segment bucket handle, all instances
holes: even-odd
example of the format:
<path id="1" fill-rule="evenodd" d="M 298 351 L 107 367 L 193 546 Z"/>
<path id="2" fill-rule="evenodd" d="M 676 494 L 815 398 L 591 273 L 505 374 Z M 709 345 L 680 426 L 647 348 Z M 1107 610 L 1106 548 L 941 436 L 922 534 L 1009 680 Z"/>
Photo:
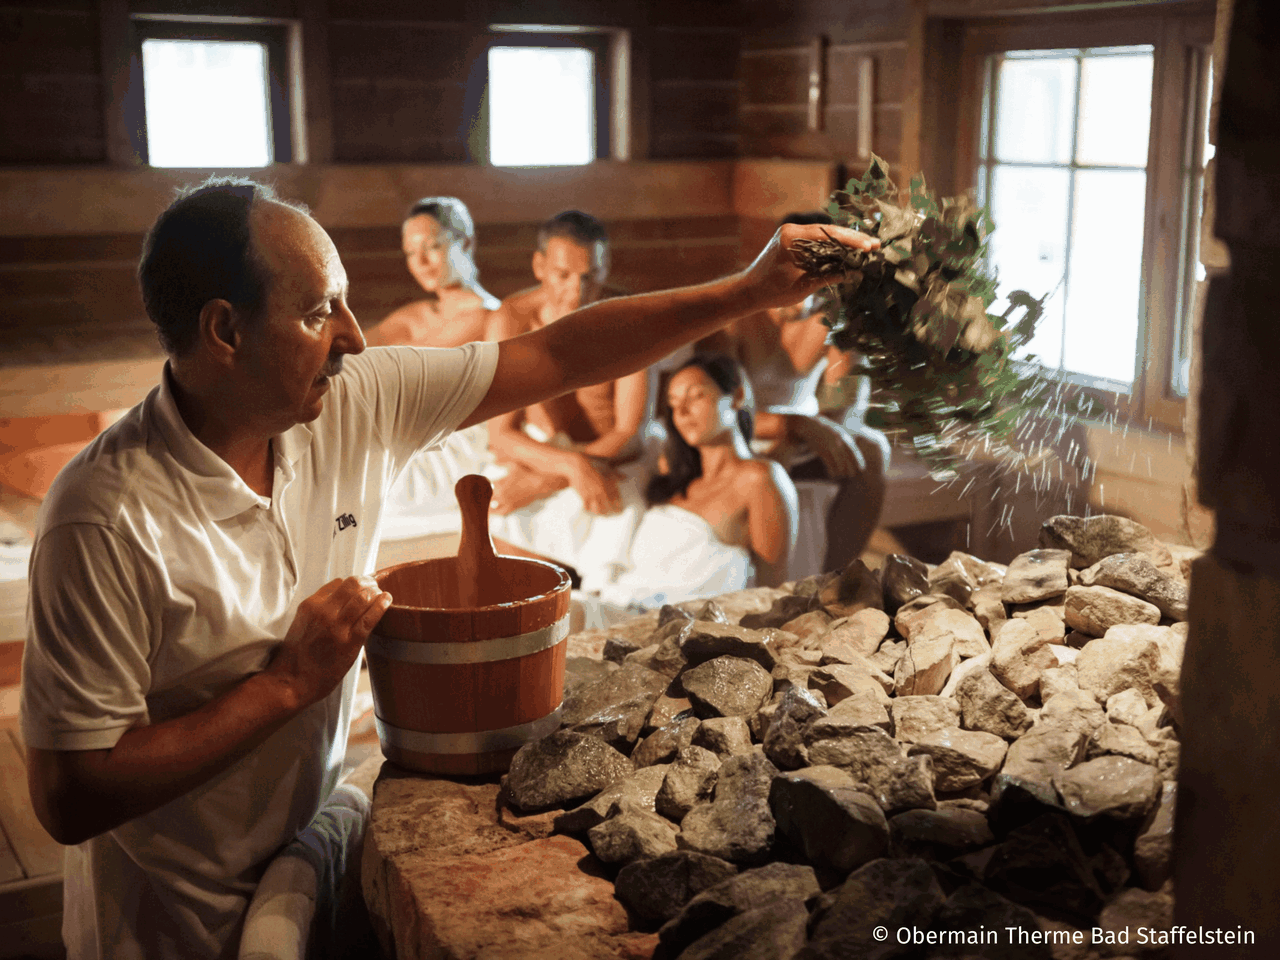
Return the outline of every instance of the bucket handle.
<path id="1" fill-rule="evenodd" d="M 489 530 L 488 516 L 493 486 L 485 476 L 470 474 L 461 478 L 454 487 L 462 518 L 462 528 L 456 567 L 460 606 L 476 608 L 484 605 L 481 598 L 492 593 L 500 584 L 497 559 Z"/>

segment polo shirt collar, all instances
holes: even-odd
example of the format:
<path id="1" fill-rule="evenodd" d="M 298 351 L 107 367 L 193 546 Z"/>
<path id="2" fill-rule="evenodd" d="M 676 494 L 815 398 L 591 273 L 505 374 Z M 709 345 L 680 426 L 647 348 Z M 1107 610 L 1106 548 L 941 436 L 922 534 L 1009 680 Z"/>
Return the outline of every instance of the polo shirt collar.
<path id="1" fill-rule="evenodd" d="M 152 418 L 171 455 L 187 475 L 187 481 L 211 519 L 221 521 L 238 515 L 249 509 L 268 505 L 271 500 L 255 493 L 227 463 L 195 437 L 181 416 L 174 397 L 170 367 L 166 361 L 152 408 Z M 304 424 L 298 424 L 273 439 L 275 467 L 279 474 L 273 493 L 278 496 L 295 477 L 295 465 L 308 449 L 312 436 L 311 430 Z"/>

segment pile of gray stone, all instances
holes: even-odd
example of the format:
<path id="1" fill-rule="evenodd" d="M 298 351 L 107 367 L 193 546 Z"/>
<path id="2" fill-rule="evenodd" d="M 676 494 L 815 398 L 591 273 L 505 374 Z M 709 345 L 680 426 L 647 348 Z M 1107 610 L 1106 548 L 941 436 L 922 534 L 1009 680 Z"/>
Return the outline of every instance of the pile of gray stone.
<path id="1" fill-rule="evenodd" d="M 615 891 L 640 926 L 659 930 L 658 958 L 788 958 L 1142 955 L 1137 928 L 1167 930 L 1172 923 L 1171 844 L 1178 753 L 1179 671 L 1186 630 L 1190 550 L 1161 544 L 1145 527 L 1124 518 L 1058 516 L 1043 524 L 1039 544 L 1004 567 L 957 551 L 937 566 L 891 554 L 877 571 L 856 560 L 842 571 L 662 611 L 612 630 L 600 661 L 572 661 L 561 730 L 520 750 L 503 785 L 510 803 L 525 813 L 560 808 L 555 830 L 585 838 L 598 859 L 615 871 Z"/>

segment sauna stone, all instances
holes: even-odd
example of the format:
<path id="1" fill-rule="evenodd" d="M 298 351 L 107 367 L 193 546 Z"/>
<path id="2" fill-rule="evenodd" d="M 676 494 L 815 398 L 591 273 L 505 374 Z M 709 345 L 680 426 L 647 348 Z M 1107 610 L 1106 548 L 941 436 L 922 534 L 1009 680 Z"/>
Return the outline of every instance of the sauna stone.
<path id="1" fill-rule="evenodd" d="M 802 730 L 806 745 L 817 740 L 838 738 L 849 735 L 857 727 L 877 727 L 888 733 L 892 733 L 892 723 L 886 706 L 880 698 L 869 692 L 855 694 L 842 701 L 823 715 L 808 722 Z"/>
<path id="2" fill-rule="evenodd" d="M 730 956 L 737 960 L 778 960 L 778 958 L 794 956 L 804 947 L 809 910 L 803 901 L 795 899 L 781 899 L 737 915 L 685 948 L 680 954 L 681 960 L 715 960 Z"/>
<path id="3" fill-rule="evenodd" d="M 946 608 L 939 604 L 922 612 L 919 619 L 914 621 L 912 634 L 908 639 L 910 643 L 923 642 L 943 635 L 951 637 L 956 654 L 961 658 L 980 656 L 992 648 L 981 624 L 968 611 Z"/>
<path id="4" fill-rule="evenodd" d="M 848 958 L 877 956 L 884 947 L 874 935 L 875 928 L 882 926 L 895 930 L 903 926 L 927 930 L 946 899 L 928 862 L 918 858 L 894 859 L 885 858 L 872 861 L 854 872 L 837 888 L 822 897 L 815 911 L 805 955 L 818 960 L 844 960 Z"/>
<path id="5" fill-rule="evenodd" d="M 683 687 L 699 716 L 704 718 L 727 716 L 747 717 L 759 710 L 768 699 L 772 691 L 772 677 L 760 664 L 752 660 L 728 656 L 721 656 L 683 672 L 681 679 Z"/>
<path id="6" fill-rule="evenodd" d="M 590 797 L 635 770 L 631 760 L 599 738 L 567 730 L 562 730 L 521 747 L 512 760 L 507 782 L 508 789 L 515 804 L 523 810 L 545 809 Z"/>
<path id="7" fill-rule="evenodd" d="M 1154 625 L 1159 623 L 1160 611 L 1156 606 L 1138 598 L 1114 589 L 1102 586 L 1073 586 L 1067 591 L 1065 606 L 1065 622 L 1070 627 L 1092 637 L 1102 637 L 1112 626 L 1144 623 Z"/>
<path id="8" fill-rule="evenodd" d="M 721 761 L 717 755 L 702 747 L 690 745 L 682 749 L 677 757 L 668 767 L 666 775 L 654 801 L 655 811 L 678 823 L 699 802 L 710 800 L 714 790 Z"/>
<path id="9" fill-rule="evenodd" d="M 739 915 L 779 901 L 797 901 L 805 905 L 820 894 L 820 889 L 815 872 L 811 866 L 780 863 L 773 863 L 753 869 L 744 870 L 702 891 L 692 898 L 675 917 L 659 930 L 660 948 L 666 956 L 677 957 L 688 946 Z"/>
<path id="10" fill-rule="evenodd" d="M 928 566 L 921 561 L 905 555 L 891 554 L 885 557 L 881 570 L 882 591 L 885 611 L 895 613 L 904 604 L 924 594 L 929 593 Z"/>
<path id="11" fill-rule="evenodd" d="M 853 615 L 865 609 L 883 610 L 883 591 L 879 570 L 872 570 L 859 558 L 854 558 L 834 577 L 827 580 L 818 593 L 818 599 L 828 611 L 841 616 Z"/>
<path id="12" fill-rule="evenodd" d="M 724 623 L 705 621 L 694 621 L 680 643 L 680 648 L 689 666 L 696 666 L 721 656 L 729 656 L 756 661 L 765 671 L 772 671 L 778 660 L 765 632 Z"/>
<path id="13" fill-rule="evenodd" d="M 823 716 L 827 713 L 825 701 L 820 693 L 812 692 L 804 688 L 792 686 L 783 696 L 763 739 L 764 754 L 780 769 L 793 770 L 807 765 L 808 757 L 803 734 L 808 723 Z"/>
<path id="14" fill-rule="evenodd" d="M 1091 736 L 1086 748 L 1086 759 L 1093 759 L 1106 755 L 1124 756 L 1152 766 L 1157 766 L 1159 761 L 1159 752 L 1151 746 L 1136 727 L 1126 724 L 1112 722 L 1099 726 Z"/>
<path id="15" fill-rule="evenodd" d="M 898 696 L 924 695 L 937 694 L 942 690 L 953 669 L 958 665 L 961 656 L 956 652 L 954 638 L 948 634 L 941 634 L 909 644 L 906 651 L 896 665 L 894 675 L 894 693 Z"/>
<path id="16" fill-rule="evenodd" d="M 819 642 L 824 651 L 831 644 L 844 644 L 850 647 L 856 652 L 865 656 L 873 654 L 888 633 L 890 626 L 890 619 L 881 609 L 867 608 L 831 622 L 825 635 L 819 638 Z"/>
<path id="17" fill-rule="evenodd" d="M 561 833 L 582 833 L 604 821 L 617 802 L 624 801 L 651 810 L 655 810 L 655 799 L 670 766 L 666 763 L 644 767 L 614 782 L 578 807 L 558 815 L 553 822 L 554 829 Z"/>
<path id="18" fill-rule="evenodd" d="M 845 875 L 869 861 L 888 853 L 889 824 L 875 799 L 858 789 L 848 774 L 833 766 L 796 771 L 774 778 L 769 800 L 780 832 L 788 838 L 802 851 L 809 862 Z"/>
<path id="19" fill-rule="evenodd" d="M 1151 890 L 1159 889 L 1172 876 L 1173 858 L 1173 836 L 1177 783 L 1165 781 L 1162 786 L 1162 791 L 1156 809 L 1149 815 L 1144 828 L 1135 841 L 1134 860 L 1136 871 L 1144 888 Z"/>
<path id="20" fill-rule="evenodd" d="M 1007 604 L 1024 604 L 1061 596 L 1068 588 L 1067 570 L 1071 554 L 1069 550 L 1037 549 L 1020 554 L 1012 561 L 1002 582 L 1001 600 Z"/>
<path id="21" fill-rule="evenodd" d="M 647 700 L 649 706 L 667 687 L 670 679 L 637 663 L 627 662 L 618 669 L 592 682 L 584 683 L 565 697 L 561 713 L 562 723 L 567 726 L 577 724 L 602 711 L 608 711 L 620 704 Z"/>
<path id="22" fill-rule="evenodd" d="M 1109 556 L 1081 572 L 1080 585 L 1109 587 L 1135 596 L 1156 606 L 1164 616 L 1180 621 L 1187 621 L 1188 590 L 1184 581 L 1159 569 L 1143 554 L 1132 553 Z"/>
<path id="23" fill-rule="evenodd" d="M 682 821 L 678 842 L 682 849 L 690 849 L 741 864 L 754 864 L 766 861 L 772 849 L 776 826 L 768 802 L 769 788 L 778 769 L 762 755 L 753 753 L 727 758 L 720 767 L 713 800 L 693 807 Z"/>
<path id="24" fill-rule="evenodd" d="M 831 663 L 813 671 L 809 678 L 809 689 L 821 693 L 828 704 L 833 705 L 861 691 L 879 692 L 880 696 L 886 696 L 893 687 L 893 680 L 870 661 L 859 658 L 857 663 Z"/>
<path id="25" fill-rule="evenodd" d="M 933 810 L 910 810 L 896 815 L 889 821 L 891 841 L 895 856 L 921 856 L 927 859 L 947 859 L 994 843 L 995 839 L 984 814 L 974 810 L 952 807 Z"/>
<path id="26" fill-rule="evenodd" d="M 968 605 L 971 596 L 978 587 L 976 579 L 957 554 L 953 553 L 941 564 L 936 567 L 929 573 L 928 580 L 931 593 L 946 595 L 955 600 L 963 606 Z"/>
<path id="27" fill-rule="evenodd" d="M 1128 757 L 1109 755 L 1085 762 L 1054 777 L 1054 782 L 1069 813 L 1085 818 L 1099 816 L 1122 821 L 1137 821 L 1145 817 L 1159 798 L 1161 782 L 1156 768 Z"/>
<path id="28" fill-rule="evenodd" d="M 710 750 L 722 758 L 751 752 L 753 748 L 751 731 L 747 721 L 740 717 L 712 717 L 702 722 L 694 736 L 693 743 Z"/>
<path id="29" fill-rule="evenodd" d="M 669 820 L 649 809 L 625 800 L 617 800 L 612 806 L 608 818 L 588 831 L 588 839 L 598 859 L 606 863 L 628 863 L 657 856 L 675 850 L 677 829 Z"/>
<path id="30" fill-rule="evenodd" d="M 996 849 L 987 865 L 983 879 L 988 887 L 1003 895 L 1016 897 L 1019 903 L 1053 916 L 1068 918 L 1078 925 L 1090 926 L 1105 902 L 1106 894 L 1095 875 L 1094 866 L 1084 851 L 1067 815 L 1060 813 L 1046 813 L 1012 831 Z"/>
<path id="31" fill-rule="evenodd" d="M 935 696 L 920 695 L 897 697 L 891 701 L 890 710 L 892 716 L 894 736 L 899 742 L 912 743 L 936 731 L 947 729 L 958 725 L 961 713 L 959 706 L 954 699 Z"/>
<path id="32" fill-rule="evenodd" d="M 961 711 L 961 725 L 966 729 L 990 733 L 1012 741 L 1030 729 L 1033 721 L 1023 701 L 1014 693 L 996 679 L 989 670 L 978 670 L 959 684 L 956 690 L 956 699 Z"/>
<path id="33" fill-rule="evenodd" d="M 737 866 L 718 858 L 686 850 L 675 850 L 650 859 L 629 863 L 620 870 L 615 882 L 616 895 L 632 911 L 647 921 L 663 923 L 673 918 L 693 896 L 739 872 Z"/>
<path id="34" fill-rule="evenodd" d="M 1090 693 L 1102 704 L 1114 694 L 1130 688 L 1138 689 L 1150 707 L 1159 701 L 1152 684 L 1161 674 L 1163 667 L 1162 651 L 1153 631 L 1138 631 L 1130 629 L 1118 629 L 1086 645 L 1076 662 L 1077 679 L 1081 689 Z"/>
<path id="35" fill-rule="evenodd" d="M 1023 700 L 1039 692 L 1041 675 L 1046 670 L 1059 664 L 1043 636 L 1027 621 L 1020 619 L 1011 619 L 1002 624 L 993 637 L 990 671 L 995 678 Z"/>
<path id="36" fill-rule="evenodd" d="M 631 756 L 633 763 L 639 768 L 672 761 L 680 751 L 691 743 L 701 723 L 694 716 L 672 721 L 652 733 L 637 745 Z"/>
<path id="37" fill-rule="evenodd" d="M 831 765 L 843 768 L 850 772 L 856 780 L 868 780 L 874 768 L 895 763 L 906 756 L 903 746 L 881 729 L 873 727 L 863 727 L 852 730 L 848 735 L 830 739 L 817 740 L 809 744 L 809 760 L 812 765 Z"/>
<path id="38" fill-rule="evenodd" d="M 956 727 L 933 732 L 913 743 L 908 750 L 910 755 L 928 755 L 932 760 L 935 779 L 935 791 L 939 793 L 957 792 L 979 784 L 997 772 L 1008 750 L 1005 741 L 997 735 L 978 731 L 966 731 Z"/>
<path id="39" fill-rule="evenodd" d="M 1112 515 L 1081 517 L 1061 515 L 1050 518 L 1042 525 L 1039 536 L 1039 545 L 1044 548 L 1066 549 L 1071 552 L 1071 567 L 1086 568 L 1111 555 L 1123 553 L 1143 553 L 1149 556 L 1157 566 L 1172 566 L 1172 558 L 1167 548 L 1158 542 L 1148 528 L 1134 520 Z"/>

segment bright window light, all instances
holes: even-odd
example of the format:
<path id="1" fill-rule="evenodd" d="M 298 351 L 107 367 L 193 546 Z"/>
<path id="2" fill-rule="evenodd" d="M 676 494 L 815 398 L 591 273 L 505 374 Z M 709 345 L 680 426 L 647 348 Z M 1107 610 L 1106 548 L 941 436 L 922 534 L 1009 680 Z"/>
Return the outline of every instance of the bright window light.
<path id="1" fill-rule="evenodd" d="M 260 167 L 272 163 L 267 76 L 267 52 L 264 44 L 238 41 L 147 40 L 142 45 L 147 136 L 150 165 L 161 167 Z"/>
<path id="2" fill-rule="evenodd" d="M 594 159 L 594 56 L 591 50 L 580 48 L 494 46 L 489 51 L 490 163 L 505 166 L 585 165 Z"/>
<path id="3" fill-rule="evenodd" d="M 989 254 L 1005 292 L 1020 288 L 1048 298 L 1034 338 L 1024 350 L 1045 366 L 1096 384 L 1127 389 L 1133 382 L 1139 357 L 1147 159 L 1154 60 L 1150 46 L 1037 52 L 1013 52 L 990 61 L 987 96 L 990 121 L 983 146 L 980 189 L 996 223 Z"/>

